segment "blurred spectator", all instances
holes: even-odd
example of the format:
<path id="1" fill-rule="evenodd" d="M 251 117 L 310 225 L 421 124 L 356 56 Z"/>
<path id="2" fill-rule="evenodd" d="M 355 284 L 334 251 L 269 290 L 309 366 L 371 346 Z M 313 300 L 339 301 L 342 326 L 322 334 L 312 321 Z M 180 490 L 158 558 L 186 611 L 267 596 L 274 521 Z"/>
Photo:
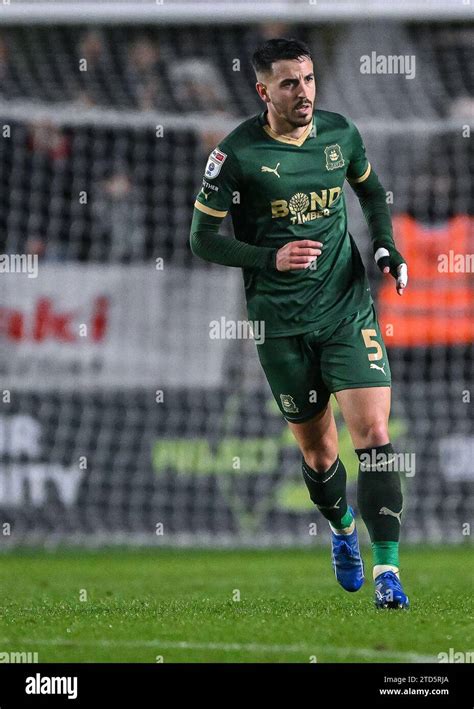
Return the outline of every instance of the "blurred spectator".
<path id="1" fill-rule="evenodd" d="M 280 21 L 271 21 L 260 24 L 257 29 L 257 34 L 260 38 L 260 42 L 262 43 L 270 39 L 280 37 L 293 37 L 293 31 L 290 24 Z"/>
<path id="2" fill-rule="evenodd" d="M 474 117 L 474 98 L 469 96 L 460 96 L 453 101 L 450 107 L 449 114 L 450 117 L 464 119 L 472 121 Z"/>
<path id="3" fill-rule="evenodd" d="M 245 33 L 244 39 L 246 52 L 249 63 L 251 56 L 257 47 L 270 39 L 281 37 L 287 38 L 296 36 L 300 39 L 302 39 L 300 28 L 293 28 L 290 24 L 279 21 L 271 21 L 256 25 L 252 25 Z"/>
<path id="4" fill-rule="evenodd" d="M 28 146 L 31 152 L 37 155 L 41 155 L 48 158 L 53 162 L 65 159 L 70 153 L 70 140 L 59 127 L 55 126 L 49 119 L 35 124 L 30 124 L 28 135 Z"/>
<path id="5" fill-rule="evenodd" d="M 132 97 L 134 105 L 144 110 L 151 110 L 166 105 L 167 93 L 164 86 L 163 79 L 166 74 L 166 67 L 160 59 L 159 45 L 146 37 L 140 37 L 129 47 L 128 58 L 128 64 L 126 70 L 126 79 L 128 91 Z"/>
<path id="6" fill-rule="evenodd" d="M 109 56 L 107 45 L 102 31 L 97 29 L 90 29 L 82 36 L 76 49 L 77 63 L 75 70 L 78 74 L 81 88 L 76 91 L 76 99 L 79 103 L 90 106 L 113 102 L 113 90 L 116 83 L 110 80 L 114 73 L 114 68 Z"/>
<path id="7" fill-rule="evenodd" d="M 125 262 L 132 260 L 143 259 L 145 254 L 145 212 L 140 193 L 132 181 L 125 168 L 120 168 L 114 172 L 100 183 L 98 189 L 93 190 L 92 214 L 101 235 L 109 244 L 107 260 Z"/>
<path id="8" fill-rule="evenodd" d="M 42 260 L 46 253 L 47 247 L 46 240 L 42 237 L 38 235 L 28 237 L 25 246 L 25 251 L 27 255 L 39 256 L 37 257 Z"/>
<path id="9" fill-rule="evenodd" d="M 41 235 L 36 233 L 29 236 L 26 241 L 24 250 L 27 255 L 37 256 L 39 261 L 48 263 L 55 262 L 64 261 L 68 259 L 68 244 L 64 241 L 58 239 L 58 235 L 55 229 L 54 237 L 50 239 L 46 236 Z"/>
<path id="10" fill-rule="evenodd" d="M 207 129 L 200 132 L 200 136 L 201 142 L 200 146 L 202 149 L 201 158 L 199 160 L 206 159 L 212 151 L 218 146 L 220 141 L 225 137 L 228 131 L 223 131 Z M 202 172 L 202 165 L 200 162 L 199 167 Z"/>
<path id="11" fill-rule="evenodd" d="M 87 61 L 87 70 L 97 69 L 104 56 L 104 44 L 102 34 L 99 29 L 93 29 L 87 31 L 82 37 L 79 43 L 78 49 L 80 57 Z"/>
<path id="12" fill-rule="evenodd" d="M 92 95 L 85 90 L 79 90 L 76 94 L 74 99 L 74 103 L 85 108 L 91 108 L 96 106 L 96 100 L 92 96 Z"/>
<path id="13" fill-rule="evenodd" d="M 0 36 L 0 97 L 5 98 L 13 98 L 22 95 L 23 91 L 17 76 L 15 74 L 10 57 L 10 51 L 6 39 Z"/>
<path id="14" fill-rule="evenodd" d="M 22 234 L 27 235 L 27 247 L 30 253 L 49 260 L 57 260 L 65 250 L 68 237 L 71 199 L 71 153 L 72 149 L 70 135 L 47 119 L 40 122 L 28 124 L 24 139 L 27 149 L 22 168 L 24 177 L 21 186 L 23 197 L 26 208 L 18 217 L 18 227 Z"/>
<path id="15" fill-rule="evenodd" d="M 169 72 L 174 94 L 180 109 L 191 113 L 202 111 L 207 113 L 220 112 L 228 112 L 230 98 L 225 80 L 216 66 L 211 60 L 197 57 L 175 60 L 170 67 Z"/>
<path id="16" fill-rule="evenodd" d="M 9 71 L 9 54 L 7 44 L 4 38 L 0 36 L 0 82 L 1 80 L 0 86 L 3 86 L 4 81 L 7 79 Z"/>

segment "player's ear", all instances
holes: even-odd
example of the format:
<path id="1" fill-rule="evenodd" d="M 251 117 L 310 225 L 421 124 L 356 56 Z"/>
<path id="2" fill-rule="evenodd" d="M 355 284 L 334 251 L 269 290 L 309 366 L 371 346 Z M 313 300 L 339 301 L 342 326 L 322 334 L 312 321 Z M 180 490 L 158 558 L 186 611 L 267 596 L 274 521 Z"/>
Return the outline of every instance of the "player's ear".
<path id="1" fill-rule="evenodd" d="M 256 89 L 259 96 L 263 101 L 268 103 L 270 100 L 267 93 L 267 88 L 265 84 L 260 81 L 257 81 L 256 85 Z"/>

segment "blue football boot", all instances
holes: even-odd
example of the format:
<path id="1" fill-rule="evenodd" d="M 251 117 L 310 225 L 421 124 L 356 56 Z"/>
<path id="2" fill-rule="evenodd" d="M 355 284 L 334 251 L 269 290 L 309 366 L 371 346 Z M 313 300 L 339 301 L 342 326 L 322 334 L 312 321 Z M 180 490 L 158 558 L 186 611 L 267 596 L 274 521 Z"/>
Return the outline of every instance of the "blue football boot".
<path id="1" fill-rule="evenodd" d="M 399 579 L 395 573 L 391 571 L 387 571 L 378 575 L 375 579 L 375 604 L 376 608 L 386 608 L 405 609 L 409 608 L 409 600 L 407 596 L 404 592 L 403 588 Z"/>
<path id="2" fill-rule="evenodd" d="M 360 589 L 364 582 L 364 567 L 360 552 L 356 527 L 351 534 L 335 534 L 331 528 L 332 542 L 332 563 L 336 578 L 339 584 L 348 592 L 354 592 Z M 349 507 L 352 516 L 355 517 L 353 509 Z"/>

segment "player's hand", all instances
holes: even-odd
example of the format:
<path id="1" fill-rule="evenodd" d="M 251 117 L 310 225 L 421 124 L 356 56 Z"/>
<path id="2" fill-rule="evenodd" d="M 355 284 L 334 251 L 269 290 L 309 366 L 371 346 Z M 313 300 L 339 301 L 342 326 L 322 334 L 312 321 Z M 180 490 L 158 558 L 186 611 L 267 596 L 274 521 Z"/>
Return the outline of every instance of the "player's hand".
<path id="1" fill-rule="evenodd" d="M 306 268 L 317 259 L 317 257 L 323 252 L 321 251 L 323 244 L 320 242 L 309 240 L 300 240 L 287 243 L 277 251 L 276 260 L 276 267 L 278 271 L 301 270 Z"/>
<path id="2" fill-rule="evenodd" d="M 399 252 L 394 249 L 390 251 L 383 247 L 379 247 L 374 254 L 374 258 L 380 270 L 385 274 L 390 273 L 396 280 L 396 289 L 398 294 L 402 296 L 408 282 L 408 270 L 407 265 Z"/>

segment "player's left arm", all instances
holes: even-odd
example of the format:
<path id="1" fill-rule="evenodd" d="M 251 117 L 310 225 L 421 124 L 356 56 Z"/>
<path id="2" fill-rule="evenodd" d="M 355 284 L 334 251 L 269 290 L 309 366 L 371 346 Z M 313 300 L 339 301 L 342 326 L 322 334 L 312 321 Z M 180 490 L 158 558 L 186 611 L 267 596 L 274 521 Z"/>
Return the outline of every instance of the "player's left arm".
<path id="1" fill-rule="evenodd" d="M 372 242 L 375 262 L 384 274 L 390 273 L 396 280 L 396 287 L 398 294 L 402 295 L 408 281 L 408 271 L 406 262 L 396 248 L 394 240 L 390 212 L 386 200 L 386 193 L 377 175 L 368 161 L 366 155 L 365 147 L 359 132 L 353 123 L 349 123 L 352 133 L 352 148 L 351 157 L 347 172 L 347 179 L 358 198 L 364 215 L 367 222 Z"/>

